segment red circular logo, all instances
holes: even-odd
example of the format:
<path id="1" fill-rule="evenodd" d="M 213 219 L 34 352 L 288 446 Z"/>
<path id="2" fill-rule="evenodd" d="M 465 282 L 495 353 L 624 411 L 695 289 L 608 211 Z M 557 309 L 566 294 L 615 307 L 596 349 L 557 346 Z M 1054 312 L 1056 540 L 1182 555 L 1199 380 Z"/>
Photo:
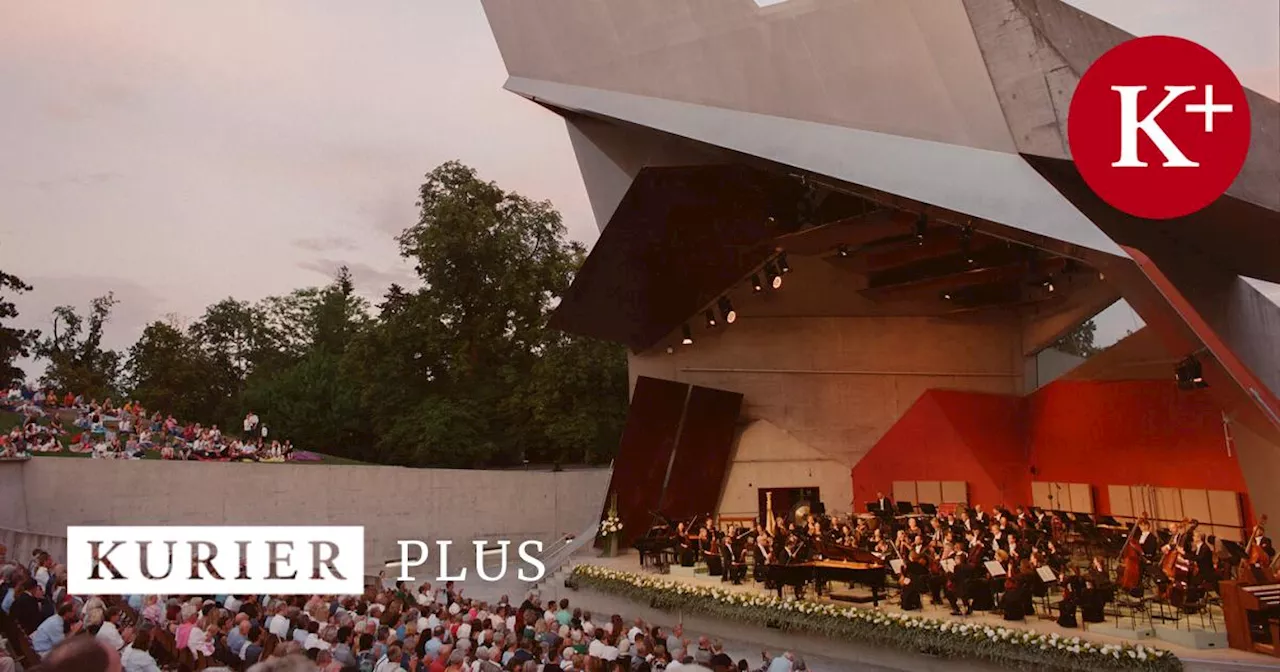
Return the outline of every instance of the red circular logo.
<path id="1" fill-rule="evenodd" d="M 1238 174 L 1247 155 L 1250 137 L 1250 114 L 1243 87 L 1228 66 L 1212 52 L 1193 42 L 1175 37 L 1159 36 L 1132 39 L 1109 50 L 1086 71 L 1075 90 L 1068 115 L 1068 138 L 1074 162 L 1086 183 L 1108 204 L 1131 215 L 1152 219 L 1168 219 L 1191 214 L 1209 205 L 1226 191 Z"/>

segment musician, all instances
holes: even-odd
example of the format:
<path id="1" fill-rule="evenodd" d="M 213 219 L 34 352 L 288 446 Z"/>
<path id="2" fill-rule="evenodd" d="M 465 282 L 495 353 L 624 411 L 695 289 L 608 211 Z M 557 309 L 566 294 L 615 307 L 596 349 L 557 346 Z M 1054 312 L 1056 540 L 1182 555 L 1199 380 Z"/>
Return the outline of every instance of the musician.
<path id="1" fill-rule="evenodd" d="M 1153 531 L 1150 522 L 1146 520 L 1139 521 L 1139 530 L 1137 542 L 1142 551 L 1144 558 L 1149 562 L 1154 562 L 1159 551 L 1159 542 L 1157 537 Z"/>
<path id="2" fill-rule="evenodd" d="M 983 511 L 981 505 L 975 505 L 972 517 L 975 522 L 980 525 L 987 525 L 990 517 Z"/>
<path id="3" fill-rule="evenodd" d="M 902 590 L 900 605 L 904 611 L 918 610 L 922 609 L 922 602 L 921 595 L 928 585 L 929 569 L 927 562 L 920 553 L 912 553 L 903 569 L 901 578 Z"/>
<path id="4" fill-rule="evenodd" d="M 892 514 L 894 511 L 893 502 L 881 492 L 877 492 L 876 498 L 873 504 L 873 511 L 883 514 Z"/>
<path id="5" fill-rule="evenodd" d="M 1085 578 L 1083 591 L 1079 598 L 1079 605 L 1082 619 L 1088 623 L 1099 623 L 1105 620 L 1104 612 L 1106 603 L 1114 597 L 1114 585 L 1106 568 L 1105 560 L 1102 556 L 1094 555 Z"/>
<path id="6" fill-rule="evenodd" d="M 753 578 L 756 582 L 761 583 L 765 581 L 766 565 L 774 563 L 774 557 L 772 551 L 773 540 L 766 533 L 762 533 L 757 536 L 754 548 L 753 567 Z"/>
<path id="7" fill-rule="evenodd" d="M 1034 523 L 1035 528 L 1045 535 L 1050 535 L 1052 532 L 1052 517 L 1040 508 L 1035 512 Z"/>

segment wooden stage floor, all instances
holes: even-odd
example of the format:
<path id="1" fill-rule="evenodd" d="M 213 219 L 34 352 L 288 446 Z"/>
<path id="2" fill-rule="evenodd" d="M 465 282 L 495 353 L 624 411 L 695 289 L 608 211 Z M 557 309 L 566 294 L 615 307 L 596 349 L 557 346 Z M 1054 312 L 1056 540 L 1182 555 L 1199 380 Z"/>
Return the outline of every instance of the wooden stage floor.
<path id="1" fill-rule="evenodd" d="M 1063 637 L 1078 637 L 1099 643 L 1139 643 L 1169 650 L 1179 657 L 1190 670 L 1210 670 L 1280 669 L 1280 658 L 1226 648 L 1194 648 L 1160 638 L 1136 638 L 1122 636 L 1116 632 L 1128 628 L 1128 616 L 1119 619 L 1123 628 L 1117 628 L 1114 614 L 1103 624 L 1082 624 L 1082 628 L 1063 628 L 1054 621 L 1031 615 L 1024 621 L 1006 621 L 998 614 L 975 612 L 969 616 L 952 616 L 946 603 L 934 606 L 927 595 L 923 598 L 924 608 L 910 613 L 930 618 L 1030 630 L 1043 633 L 1057 633 Z M 589 564 L 627 572 L 651 574 L 668 580 L 747 593 L 770 593 L 764 587 L 749 580 L 738 586 L 704 574 L 688 575 L 676 568 L 673 573 L 659 575 L 656 571 L 640 568 L 638 554 L 627 552 L 612 558 L 587 556 L 575 557 L 575 564 Z M 888 599 L 882 599 L 879 608 L 884 611 L 899 612 L 896 590 L 890 590 Z M 1216 609 L 1213 615 L 1218 632 L 1225 632 L 1221 614 Z M 839 601 L 840 605 L 871 609 L 871 603 L 861 604 Z M 1200 630 L 1200 616 L 1190 616 L 1192 630 Z M 833 586 L 836 595 L 849 594 L 849 588 Z M 869 590 L 855 590 L 853 594 L 869 596 Z M 1182 630 L 1187 631 L 1187 616 L 1179 624 Z M 1213 632 L 1207 616 L 1204 631 Z M 813 599 L 811 591 L 807 599 Z M 830 598 L 818 598 L 824 602 Z"/>

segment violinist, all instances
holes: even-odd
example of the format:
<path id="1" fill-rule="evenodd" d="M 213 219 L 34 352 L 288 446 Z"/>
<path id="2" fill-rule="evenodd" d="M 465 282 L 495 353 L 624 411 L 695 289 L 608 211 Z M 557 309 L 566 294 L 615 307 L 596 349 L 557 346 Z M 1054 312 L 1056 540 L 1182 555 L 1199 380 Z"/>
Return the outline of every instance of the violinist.
<path id="1" fill-rule="evenodd" d="M 1105 620 L 1104 612 L 1106 603 L 1112 599 L 1113 589 L 1109 574 L 1106 568 L 1105 560 L 1100 556 L 1094 556 L 1084 582 L 1084 590 L 1078 599 L 1082 618 L 1086 623 L 1099 623 Z"/>
<path id="2" fill-rule="evenodd" d="M 904 567 L 900 581 L 902 583 L 901 608 L 906 611 L 922 609 L 922 594 L 928 583 L 929 569 L 926 559 L 921 554 L 912 552 L 908 561 Z"/>
<path id="3" fill-rule="evenodd" d="M 972 614 L 972 600 L 969 594 L 969 588 L 970 580 L 976 571 L 975 565 L 971 564 L 963 542 L 957 541 L 953 546 L 950 558 L 956 562 L 945 586 L 945 595 L 951 607 L 951 614 L 957 616 L 961 615 L 960 604 L 964 605 L 964 615 Z"/>

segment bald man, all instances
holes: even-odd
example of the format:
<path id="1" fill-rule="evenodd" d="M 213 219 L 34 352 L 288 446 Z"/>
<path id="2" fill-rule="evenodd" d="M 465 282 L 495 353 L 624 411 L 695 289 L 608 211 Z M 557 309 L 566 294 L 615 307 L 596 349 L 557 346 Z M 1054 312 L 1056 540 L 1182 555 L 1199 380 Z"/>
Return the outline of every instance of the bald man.
<path id="1" fill-rule="evenodd" d="M 42 672 L 122 672 L 119 653 L 103 642 L 87 634 L 69 637 L 49 652 L 42 662 L 41 668 Z"/>

